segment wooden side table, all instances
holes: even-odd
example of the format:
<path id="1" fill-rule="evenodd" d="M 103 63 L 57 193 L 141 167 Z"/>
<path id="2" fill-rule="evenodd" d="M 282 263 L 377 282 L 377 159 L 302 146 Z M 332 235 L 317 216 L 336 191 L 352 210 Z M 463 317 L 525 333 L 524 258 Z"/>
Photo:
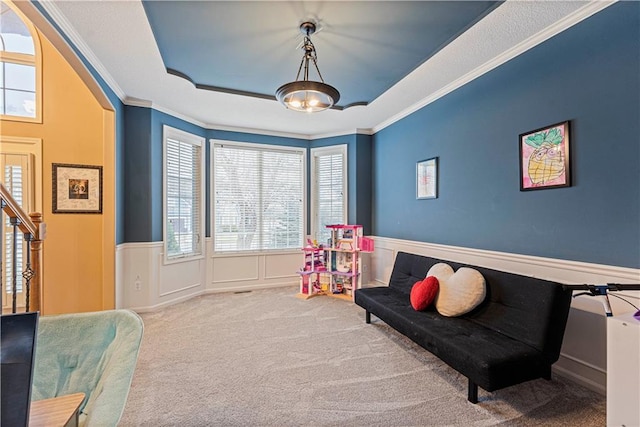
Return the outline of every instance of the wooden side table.
<path id="1" fill-rule="evenodd" d="M 79 408 L 85 396 L 84 393 L 76 393 L 42 400 L 32 401 L 30 409 L 29 424 L 30 427 L 78 427 Z"/>

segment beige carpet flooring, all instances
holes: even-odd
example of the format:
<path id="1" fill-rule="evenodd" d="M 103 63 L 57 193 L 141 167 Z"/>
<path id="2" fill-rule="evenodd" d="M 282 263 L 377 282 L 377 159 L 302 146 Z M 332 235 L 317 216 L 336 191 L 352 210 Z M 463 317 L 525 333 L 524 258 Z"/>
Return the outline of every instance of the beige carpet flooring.
<path id="1" fill-rule="evenodd" d="M 364 323 L 364 310 L 350 302 L 324 297 L 302 300 L 295 297 L 296 288 L 278 288 L 245 293 L 209 294 L 144 315 L 145 333 L 129 397 L 121 422 L 122 426 L 502 426 L 605 426 L 605 397 L 556 376 L 551 381 L 536 380 L 491 393 L 479 390 L 480 403 L 473 405 L 466 400 L 467 379 L 374 317 L 371 325 Z"/>

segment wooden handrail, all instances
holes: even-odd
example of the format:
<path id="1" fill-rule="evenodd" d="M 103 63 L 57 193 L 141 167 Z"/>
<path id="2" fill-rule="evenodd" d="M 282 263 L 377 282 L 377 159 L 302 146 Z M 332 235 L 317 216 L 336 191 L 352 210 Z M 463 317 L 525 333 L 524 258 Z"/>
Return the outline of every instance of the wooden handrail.
<path id="1" fill-rule="evenodd" d="M 11 218 L 17 219 L 17 226 L 24 235 L 28 234 L 31 236 L 29 240 L 29 247 L 31 264 L 30 267 L 32 274 L 31 280 L 27 279 L 29 286 L 29 302 L 28 306 L 30 311 L 40 311 L 42 315 L 42 298 L 43 288 L 42 265 L 42 241 L 45 237 L 44 225 L 41 213 L 32 213 L 28 215 L 25 212 L 2 183 L 0 183 L 0 204 L 3 211 Z"/>
<path id="2" fill-rule="evenodd" d="M 19 204 L 15 201 L 10 192 L 6 189 L 2 183 L 0 183 L 0 197 L 2 201 L 2 210 L 11 218 L 17 218 L 19 222 L 18 226 L 22 233 L 30 234 L 34 240 L 41 240 L 40 237 L 39 227 L 36 226 L 28 214 L 26 214 Z"/>

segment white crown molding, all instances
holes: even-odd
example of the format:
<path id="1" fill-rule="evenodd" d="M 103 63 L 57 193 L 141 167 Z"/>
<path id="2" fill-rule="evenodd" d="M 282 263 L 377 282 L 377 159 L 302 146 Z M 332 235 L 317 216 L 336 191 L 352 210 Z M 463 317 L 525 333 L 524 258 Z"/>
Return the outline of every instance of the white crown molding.
<path id="1" fill-rule="evenodd" d="M 300 139 L 309 140 L 314 139 L 312 135 L 306 134 L 301 134 L 288 132 L 284 132 L 265 130 L 252 128 L 242 127 L 238 127 L 215 124 L 208 124 L 204 126 L 208 129 L 213 130 L 235 132 L 254 134 L 268 136 L 272 136 L 279 137 Z"/>
<path id="2" fill-rule="evenodd" d="M 120 100 L 124 100 L 127 96 L 97 57 L 84 41 L 78 34 L 74 27 L 72 26 L 53 1 L 41 1 L 39 4 L 44 8 L 54 21 L 61 29 L 64 34 L 68 37 L 75 46 L 115 93 Z"/>
<path id="3" fill-rule="evenodd" d="M 359 134 L 371 136 L 375 134 L 374 130 L 369 128 L 369 129 L 356 128 L 356 134 Z"/>
<path id="4" fill-rule="evenodd" d="M 321 134 L 314 134 L 309 137 L 310 140 L 314 140 L 328 138 L 344 136 L 356 134 L 366 135 L 370 136 L 374 134 L 372 129 L 357 128 L 353 130 L 347 130 L 329 133 Z"/>
<path id="5" fill-rule="evenodd" d="M 147 108 L 153 108 L 153 103 L 150 101 L 136 98 L 128 97 L 128 96 L 123 99 L 123 104 L 130 106 L 142 107 Z"/>
<path id="6" fill-rule="evenodd" d="M 129 106 L 133 106 L 154 109 L 174 117 L 203 128 L 207 129 L 207 125 L 192 118 L 179 113 L 152 102 L 153 101 L 145 100 L 131 97 L 127 97 L 123 100 L 123 104 Z"/>
<path id="7" fill-rule="evenodd" d="M 490 60 L 435 92 L 373 127 L 373 134 L 383 129 L 417 111 L 481 76 L 487 73 L 514 58 L 520 55 L 589 17 L 612 5 L 619 0 L 597 0 L 589 3 L 575 12 L 556 22 L 542 31 L 530 37 L 499 55 Z"/>
<path id="8" fill-rule="evenodd" d="M 150 102 L 148 103 L 152 104 L 148 107 L 185 121 L 203 128 L 208 129 L 206 124 L 195 119 L 174 111 L 170 109 L 156 103 Z M 137 101 L 145 102 L 141 100 Z"/>

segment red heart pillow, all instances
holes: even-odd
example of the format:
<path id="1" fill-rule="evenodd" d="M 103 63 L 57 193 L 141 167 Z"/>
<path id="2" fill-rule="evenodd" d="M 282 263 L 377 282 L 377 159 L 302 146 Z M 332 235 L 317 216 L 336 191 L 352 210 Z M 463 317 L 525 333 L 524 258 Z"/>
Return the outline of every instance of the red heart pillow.
<path id="1" fill-rule="evenodd" d="M 422 281 L 416 282 L 412 288 L 410 294 L 410 299 L 412 307 L 417 311 L 423 311 L 434 301 L 438 293 L 439 287 L 439 283 L 437 278 L 433 276 L 428 276 Z"/>

